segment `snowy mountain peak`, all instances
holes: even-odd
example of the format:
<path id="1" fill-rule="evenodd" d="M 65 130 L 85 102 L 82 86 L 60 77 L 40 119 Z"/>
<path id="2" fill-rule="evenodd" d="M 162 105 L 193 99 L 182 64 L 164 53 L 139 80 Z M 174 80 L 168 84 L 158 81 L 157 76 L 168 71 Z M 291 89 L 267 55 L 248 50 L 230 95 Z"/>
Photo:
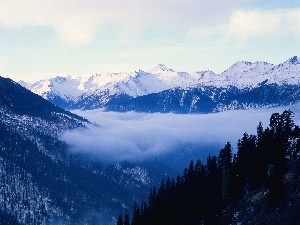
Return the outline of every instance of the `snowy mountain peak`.
<path id="1" fill-rule="evenodd" d="M 238 67 L 238 68 L 251 66 L 253 64 L 251 62 L 247 61 L 238 61 L 229 68 L 233 68 Z"/>
<path id="2" fill-rule="evenodd" d="M 158 64 L 157 66 L 153 68 L 150 72 L 153 73 L 168 72 L 175 72 L 173 69 L 169 68 L 164 64 Z"/>
<path id="3" fill-rule="evenodd" d="M 248 61 L 239 61 L 233 65 L 244 65 L 248 66 L 252 65 L 252 63 Z"/>
<path id="4" fill-rule="evenodd" d="M 227 75 L 239 73 L 244 72 L 248 70 L 249 70 L 249 69 L 252 64 L 251 62 L 245 61 L 238 61 L 222 73 L 223 74 L 227 74 Z"/>
<path id="5" fill-rule="evenodd" d="M 59 99 L 68 103 L 65 104 L 91 104 L 88 102 L 98 102 L 97 105 L 106 104 L 113 96 L 126 95 L 131 98 L 152 94 L 175 88 L 204 87 L 224 88 L 233 87 L 240 89 L 248 88 L 256 88 L 263 82 L 267 80 L 267 84 L 285 85 L 287 84 L 300 85 L 300 62 L 299 57 L 295 56 L 278 65 L 260 61 L 253 62 L 245 61 L 238 61 L 229 68 L 220 74 L 217 74 L 211 71 L 183 72 L 177 72 L 163 64 L 159 64 L 149 72 L 146 72 L 141 70 L 132 72 L 97 74 L 91 77 L 73 77 L 75 76 L 60 77 L 44 80 L 31 84 L 20 82 L 20 84 L 45 98 L 54 102 Z"/>
<path id="6" fill-rule="evenodd" d="M 287 63 L 295 65 L 298 64 L 300 64 L 300 60 L 299 57 L 295 56 L 294 56 L 285 62 L 287 62 Z"/>
<path id="7" fill-rule="evenodd" d="M 62 84 L 66 82 L 67 78 L 66 77 L 58 76 L 52 79 L 54 80 L 54 81 L 60 84 Z"/>
<path id="8" fill-rule="evenodd" d="M 299 76 L 300 68 L 300 61 L 299 57 L 295 56 L 294 56 L 290 58 L 283 63 L 279 64 L 276 68 L 274 68 L 275 73 L 281 73 L 282 75 L 285 74 L 286 76 L 290 76 L 294 72 L 297 77 Z M 298 83 L 300 82 L 299 80 Z"/>

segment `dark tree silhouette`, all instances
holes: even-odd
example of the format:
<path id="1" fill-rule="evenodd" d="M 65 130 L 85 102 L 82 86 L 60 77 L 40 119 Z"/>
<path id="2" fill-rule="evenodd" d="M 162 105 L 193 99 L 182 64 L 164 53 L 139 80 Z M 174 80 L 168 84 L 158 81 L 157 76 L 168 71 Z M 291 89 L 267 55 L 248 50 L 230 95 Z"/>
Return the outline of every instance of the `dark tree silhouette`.
<path id="1" fill-rule="evenodd" d="M 117 224 L 118 225 L 124 225 L 122 216 L 121 215 L 118 217 Z"/>
<path id="2" fill-rule="evenodd" d="M 182 176 L 177 176 L 176 180 L 168 178 L 162 181 L 157 192 L 155 186 L 151 189 L 147 204 L 143 200 L 140 208 L 135 201 L 133 209 L 132 225 L 150 225 L 154 224 L 165 225 L 227 224 L 232 224 L 234 217 L 234 210 L 239 201 L 250 195 L 251 192 L 258 188 L 264 188 L 267 194 L 269 206 L 273 207 L 280 202 L 285 190 L 284 181 L 284 176 L 287 171 L 287 161 L 297 159 L 300 147 L 300 128 L 292 121 L 293 113 L 290 111 L 285 111 L 281 114 L 275 113 L 271 115 L 269 128 L 264 129 L 261 121 L 257 127 L 257 135 L 251 135 L 244 133 L 242 138 L 237 142 L 237 152 L 233 156 L 231 144 L 228 141 L 217 156 L 208 156 L 207 161 L 205 166 L 199 159 L 195 163 L 191 161 L 188 167 L 183 170 Z"/>

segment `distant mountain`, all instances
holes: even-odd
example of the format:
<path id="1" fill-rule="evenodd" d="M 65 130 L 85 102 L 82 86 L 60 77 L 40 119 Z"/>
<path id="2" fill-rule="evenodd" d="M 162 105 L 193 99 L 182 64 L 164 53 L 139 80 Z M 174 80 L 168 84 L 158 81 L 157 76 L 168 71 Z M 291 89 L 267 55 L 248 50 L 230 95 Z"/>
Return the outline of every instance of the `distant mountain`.
<path id="1" fill-rule="evenodd" d="M 203 113 L 208 112 L 216 112 L 231 109 L 243 109 L 255 107 L 268 107 L 292 104 L 299 101 L 300 79 L 300 62 L 299 57 L 295 56 L 278 65 L 258 61 L 253 63 L 244 61 L 239 61 L 220 74 L 216 74 L 212 71 L 184 72 L 177 72 L 161 63 L 148 72 L 142 71 L 137 71 L 129 73 L 119 73 L 99 74 L 89 77 L 58 77 L 47 80 L 42 80 L 32 84 L 20 82 L 26 88 L 42 96 L 46 99 L 55 104 L 66 109 L 87 109 L 106 108 L 107 110 L 122 111 L 133 110 L 147 112 Z"/>
<path id="2" fill-rule="evenodd" d="M 105 224 L 114 224 L 114 215 L 130 207 L 134 198 L 139 198 L 148 191 L 150 186 L 154 184 L 169 172 L 161 166 L 159 168 L 150 163 L 127 163 L 123 162 L 108 164 L 99 163 L 94 156 L 87 156 L 72 153 L 67 144 L 59 139 L 60 134 L 67 130 L 76 128 L 87 129 L 92 126 L 86 119 L 66 111 L 46 101 L 40 96 L 33 93 L 9 79 L 0 77 L 0 195 L 0 224 L 92 224 L 96 221 Z"/>

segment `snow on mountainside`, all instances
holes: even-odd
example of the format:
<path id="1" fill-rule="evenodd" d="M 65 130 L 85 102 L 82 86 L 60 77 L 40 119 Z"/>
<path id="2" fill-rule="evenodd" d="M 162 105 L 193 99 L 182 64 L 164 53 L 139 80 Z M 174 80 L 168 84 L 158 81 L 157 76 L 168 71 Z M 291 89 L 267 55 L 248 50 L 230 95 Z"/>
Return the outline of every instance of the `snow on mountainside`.
<path id="1" fill-rule="evenodd" d="M 265 80 L 270 78 L 270 77 L 268 73 L 274 66 L 275 65 L 264 62 L 257 62 L 253 63 L 249 62 L 241 61 L 236 63 L 228 69 L 221 73 L 219 77 L 215 80 L 215 85 L 212 86 L 216 86 L 219 87 L 230 86 L 235 86 L 239 88 L 250 87 L 257 87 L 259 83 L 263 82 Z"/>
<path id="2" fill-rule="evenodd" d="M 38 131 L 47 135 L 54 136 L 66 130 L 86 126 L 87 120 L 60 108 L 46 101 L 38 95 L 34 94 L 18 84 L 9 79 L 0 77 L 0 116 L 2 123 L 21 131 L 24 130 L 25 133 L 30 133 L 30 129 L 36 132 Z"/>
<path id="3" fill-rule="evenodd" d="M 300 85 L 300 64 L 298 56 L 293 57 L 278 65 L 258 61 L 253 63 L 245 61 L 239 61 L 220 74 L 217 74 L 211 71 L 183 72 L 177 72 L 163 64 L 159 64 L 150 71 L 146 72 L 141 70 L 128 73 L 117 73 L 99 74 L 89 77 L 76 77 L 72 76 L 64 77 L 58 77 L 47 80 L 42 80 L 32 84 L 20 82 L 21 85 L 47 99 L 53 103 L 65 108 L 78 109 L 76 108 L 90 109 L 104 107 L 113 100 L 115 104 L 123 98 L 127 99 L 156 94 L 169 90 L 178 88 L 183 89 L 190 89 L 200 87 L 206 87 L 225 90 L 235 86 L 238 90 L 259 88 L 261 84 L 272 85 Z"/>
<path id="4" fill-rule="evenodd" d="M 165 65 L 159 64 L 150 72 L 138 71 L 127 73 L 119 73 L 97 74 L 88 78 L 86 77 L 76 77 L 72 76 L 64 77 L 57 77 L 46 80 L 42 80 L 31 84 L 21 81 L 20 84 L 33 92 L 42 96 L 46 99 L 54 95 L 61 97 L 62 99 L 75 101 L 79 99 L 81 95 L 88 95 L 96 92 L 106 92 L 111 95 L 116 94 L 126 94 L 133 97 L 140 96 L 153 93 L 157 93 L 178 86 L 185 87 L 197 84 L 200 77 L 198 73 L 179 73 L 166 67 Z"/>
<path id="5" fill-rule="evenodd" d="M 299 85 L 300 83 L 300 61 L 299 57 L 295 56 L 294 56 L 283 63 L 271 69 L 269 73 L 271 75 L 268 81 L 268 83 L 276 83 L 281 85 L 284 84 L 290 84 Z"/>
<path id="6" fill-rule="evenodd" d="M 87 119 L 64 110 L 50 103 L 38 95 L 31 92 L 10 79 L 0 77 L 0 185 L 0 224 L 39 224 L 43 225 L 50 224 L 94 224 L 93 218 L 101 218 L 102 223 L 108 225 L 115 224 L 114 216 L 132 204 L 132 199 L 145 195 L 151 186 L 159 182 L 161 178 L 171 171 L 168 166 L 151 162 L 143 162 L 133 163 L 122 161 L 116 165 L 107 161 L 96 160 L 95 154 L 91 155 L 76 153 L 72 151 L 72 146 L 61 139 L 61 133 L 75 129 L 84 130 L 92 129 L 95 124 L 91 124 Z M 56 78 L 57 85 L 71 80 L 63 78 Z"/>

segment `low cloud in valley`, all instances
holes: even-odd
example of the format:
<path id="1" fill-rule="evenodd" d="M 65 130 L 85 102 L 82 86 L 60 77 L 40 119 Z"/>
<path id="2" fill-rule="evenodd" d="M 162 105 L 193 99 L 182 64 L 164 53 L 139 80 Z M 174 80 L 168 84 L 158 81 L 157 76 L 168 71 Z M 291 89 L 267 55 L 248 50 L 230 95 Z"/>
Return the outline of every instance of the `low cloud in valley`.
<path id="1" fill-rule="evenodd" d="M 238 138 L 241 138 L 243 133 L 256 134 L 256 128 L 259 122 L 262 121 L 265 129 L 268 126 L 270 117 L 272 113 L 277 112 L 281 113 L 286 109 L 290 108 L 295 114 L 294 120 L 298 125 L 300 121 L 299 111 L 299 105 L 290 107 L 254 110 L 229 111 L 220 113 L 187 115 L 167 113 L 168 114 L 154 113 L 154 114 L 130 112 L 124 113 L 108 112 L 104 112 L 100 110 L 82 111 L 75 111 L 75 113 L 85 117 L 95 124 L 88 129 L 73 130 L 67 132 L 62 135 L 61 139 L 71 145 L 72 151 L 76 153 L 91 154 L 104 161 L 144 160 L 148 158 L 166 155 L 171 153 L 181 146 L 188 145 L 194 145 L 206 147 L 211 146 L 215 147 L 211 151 L 212 154 L 221 149 L 228 140 L 235 149 Z"/>

